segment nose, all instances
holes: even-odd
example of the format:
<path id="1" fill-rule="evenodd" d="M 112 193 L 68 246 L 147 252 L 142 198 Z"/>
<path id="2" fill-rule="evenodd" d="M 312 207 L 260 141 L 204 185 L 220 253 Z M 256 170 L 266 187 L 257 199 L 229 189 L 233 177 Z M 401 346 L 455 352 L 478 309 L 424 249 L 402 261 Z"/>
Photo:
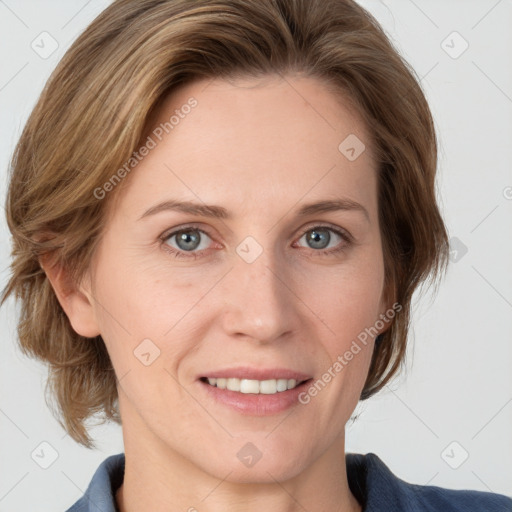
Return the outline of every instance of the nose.
<path id="1" fill-rule="evenodd" d="M 254 262 L 248 263 L 238 256 L 234 257 L 234 266 L 223 283 L 222 293 L 224 293 L 223 330 L 229 335 L 243 337 L 263 343 L 269 343 L 279 339 L 292 332 L 298 326 L 297 298 L 294 294 L 291 273 L 289 269 L 277 263 L 273 257 L 267 255 L 265 250 Z"/>

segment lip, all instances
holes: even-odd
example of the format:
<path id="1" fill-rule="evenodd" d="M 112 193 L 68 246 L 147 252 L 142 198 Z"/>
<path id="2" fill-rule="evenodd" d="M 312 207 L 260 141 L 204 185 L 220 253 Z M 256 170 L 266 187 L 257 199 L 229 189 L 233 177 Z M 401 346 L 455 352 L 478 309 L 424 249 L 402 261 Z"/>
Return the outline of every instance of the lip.
<path id="1" fill-rule="evenodd" d="M 304 392 L 310 384 L 311 378 L 292 389 L 272 394 L 258 394 L 244 393 L 233 391 L 226 389 L 220 389 L 202 380 L 197 381 L 202 391 L 214 407 L 219 404 L 227 407 L 242 415 L 259 416 L 267 416 L 280 413 L 292 407 L 300 404 L 299 399 L 300 393 Z M 299 373 L 295 372 L 298 375 L 304 375 Z"/>
<path id="2" fill-rule="evenodd" d="M 298 397 L 308 386 L 313 377 L 305 373 L 287 368 L 257 368 L 246 366 L 240 366 L 209 371 L 197 376 L 197 381 L 208 399 L 216 406 L 220 404 L 229 408 L 243 415 L 264 416 L 280 413 L 299 403 Z M 205 378 L 233 378 L 255 380 L 288 379 L 294 379 L 301 383 L 292 389 L 272 394 L 262 394 L 244 393 L 218 388 L 207 383 Z"/>
<path id="3" fill-rule="evenodd" d="M 240 366 L 238 367 L 209 371 L 207 373 L 196 376 L 198 380 L 205 377 L 208 378 L 233 378 L 255 380 L 288 379 L 294 379 L 299 382 L 312 378 L 312 376 L 304 373 L 284 368 L 274 368 L 264 369 L 245 366 Z"/>

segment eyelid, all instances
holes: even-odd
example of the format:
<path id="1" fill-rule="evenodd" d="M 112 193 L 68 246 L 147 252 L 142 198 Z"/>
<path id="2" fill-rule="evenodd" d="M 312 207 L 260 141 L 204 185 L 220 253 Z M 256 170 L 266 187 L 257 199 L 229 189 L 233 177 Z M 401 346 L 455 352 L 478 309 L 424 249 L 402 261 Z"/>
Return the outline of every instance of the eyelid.
<path id="1" fill-rule="evenodd" d="M 207 235 L 212 238 L 208 231 L 202 228 L 200 224 L 190 223 L 192 224 L 185 224 L 182 226 L 173 227 L 166 230 L 158 237 L 161 239 L 166 239 L 173 235 L 174 235 L 182 231 L 192 230 L 196 230 L 201 232 Z"/>
<path id="2" fill-rule="evenodd" d="M 328 228 L 340 234 L 340 236 L 347 238 L 349 242 L 354 243 L 355 239 L 350 232 L 346 229 L 340 226 L 324 221 L 317 221 L 315 222 L 311 222 L 300 228 L 301 233 L 302 231 L 302 236 L 307 232 L 315 228 Z"/>
<path id="3" fill-rule="evenodd" d="M 208 231 L 202 228 L 202 224 L 192 223 L 186 225 L 171 228 L 165 231 L 158 237 L 162 245 L 166 245 L 165 250 L 175 256 L 179 255 L 185 257 L 198 258 L 210 249 L 204 249 L 200 251 L 182 251 L 174 248 L 165 243 L 165 241 L 183 231 L 192 230 L 196 230 L 201 233 L 207 235 L 210 239 L 216 243 L 213 236 L 208 233 Z M 338 249 L 310 249 L 313 253 L 334 252 L 338 250 L 342 250 L 344 245 L 353 245 L 355 240 L 351 233 L 341 226 L 335 225 L 325 221 L 312 221 L 299 229 L 300 237 L 295 239 L 295 243 L 307 233 L 315 228 L 324 229 L 330 229 L 343 239 L 345 243 Z M 302 249 L 308 249 L 304 247 Z"/>
<path id="4" fill-rule="evenodd" d="M 182 226 L 174 227 L 166 230 L 158 237 L 161 242 L 164 243 L 170 238 L 178 234 L 183 231 L 189 231 L 196 230 L 201 233 L 207 235 L 214 242 L 214 237 L 205 229 L 204 229 L 198 224 L 190 223 L 192 224 L 186 224 Z M 195 254 L 192 252 L 188 254 Z M 195 253 L 196 254 L 200 253 Z"/>
<path id="5" fill-rule="evenodd" d="M 314 222 L 311 222 L 299 228 L 298 233 L 301 237 L 308 231 L 314 228 L 328 228 L 332 229 L 336 232 L 340 232 L 348 237 L 350 241 L 354 242 L 354 238 L 349 231 L 341 227 L 325 221 L 318 221 Z M 213 239 L 212 235 L 209 234 L 207 230 L 203 229 L 200 224 L 192 223 L 191 224 L 187 224 L 177 227 L 168 229 L 159 236 L 160 239 L 164 240 L 168 238 L 172 235 L 183 231 L 196 229 Z"/>

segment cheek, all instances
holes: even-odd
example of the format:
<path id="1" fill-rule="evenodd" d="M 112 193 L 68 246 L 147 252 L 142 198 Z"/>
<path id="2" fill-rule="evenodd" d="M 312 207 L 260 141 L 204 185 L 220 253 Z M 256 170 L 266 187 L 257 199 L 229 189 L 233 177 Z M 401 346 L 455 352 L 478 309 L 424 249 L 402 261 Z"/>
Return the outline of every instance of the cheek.
<path id="1" fill-rule="evenodd" d="M 144 258 L 130 257 L 128 250 L 119 250 L 120 257 L 114 259 L 104 258 L 97 268 L 95 279 L 98 316 L 107 333 L 111 325 L 115 328 L 123 327 L 125 334 L 129 333 L 134 336 L 149 336 L 162 337 L 197 301 L 199 296 L 207 290 L 208 282 L 201 281 L 187 269 L 173 268 L 169 265 L 151 262 Z M 109 247 L 105 246 L 105 253 L 109 252 Z"/>
<path id="2" fill-rule="evenodd" d="M 315 292 L 310 287 L 304 289 L 303 294 L 307 299 L 307 303 L 326 327 L 329 334 L 326 338 L 331 350 L 343 349 L 346 344 L 370 327 L 374 326 L 381 312 L 381 299 L 383 291 L 383 266 L 376 261 L 366 265 L 358 264 L 344 266 L 335 274 L 331 273 L 322 279 L 316 279 Z"/>
<path id="3" fill-rule="evenodd" d="M 131 376 L 137 375 L 144 387 L 152 386 L 153 376 L 161 375 L 166 368 L 171 374 L 176 374 L 176 369 L 191 347 L 192 340 L 197 339 L 202 325 L 197 316 L 201 308 L 201 299 L 215 283 L 215 276 L 200 278 L 189 270 L 184 268 L 171 270 L 163 265 L 149 265 L 143 260 L 120 257 L 114 260 L 103 259 L 97 268 L 95 278 L 95 312 L 101 334 L 104 340 L 119 378 L 129 372 Z"/>
<path id="4" fill-rule="evenodd" d="M 320 374 L 315 388 L 309 396 L 323 404 L 319 409 L 326 415 L 338 418 L 332 423 L 346 422 L 357 404 L 368 373 L 374 346 L 373 328 L 379 318 L 380 310 L 380 298 L 382 291 L 381 281 L 378 274 L 359 272 L 354 269 L 353 273 L 338 276 L 339 280 L 332 279 L 328 294 L 316 294 L 309 300 L 314 300 L 312 309 L 325 326 L 322 330 L 325 334 L 322 338 L 322 343 L 325 354 L 320 366 Z"/>
<path id="5" fill-rule="evenodd" d="M 352 411 L 356 405 L 368 373 L 374 346 L 373 330 L 381 312 L 381 300 L 384 278 L 383 263 L 377 250 L 374 259 L 364 261 L 358 258 L 340 268 L 336 275 L 331 274 L 321 281 L 322 287 L 317 288 L 317 292 L 306 295 L 313 311 L 321 321 L 322 329 L 325 333 L 322 343 L 327 356 L 321 365 L 322 374 L 317 389 L 329 388 L 330 392 L 323 394 L 321 400 L 325 401 L 325 411 L 338 411 L 347 421 L 346 411 Z"/>

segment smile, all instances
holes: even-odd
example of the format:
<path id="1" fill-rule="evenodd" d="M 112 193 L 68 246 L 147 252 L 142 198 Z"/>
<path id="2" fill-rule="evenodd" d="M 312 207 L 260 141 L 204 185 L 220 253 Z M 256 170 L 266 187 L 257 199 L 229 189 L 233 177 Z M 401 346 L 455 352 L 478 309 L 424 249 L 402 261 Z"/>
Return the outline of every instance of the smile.
<path id="1" fill-rule="evenodd" d="M 229 378 L 207 378 L 205 377 L 200 380 L 220 389 L 225 389 L 246 394 L 265 394 L 269 395 L 293 389 L 305 381 L 298 381 L 295 379 L 278 379 L 260 380 Z"/>

